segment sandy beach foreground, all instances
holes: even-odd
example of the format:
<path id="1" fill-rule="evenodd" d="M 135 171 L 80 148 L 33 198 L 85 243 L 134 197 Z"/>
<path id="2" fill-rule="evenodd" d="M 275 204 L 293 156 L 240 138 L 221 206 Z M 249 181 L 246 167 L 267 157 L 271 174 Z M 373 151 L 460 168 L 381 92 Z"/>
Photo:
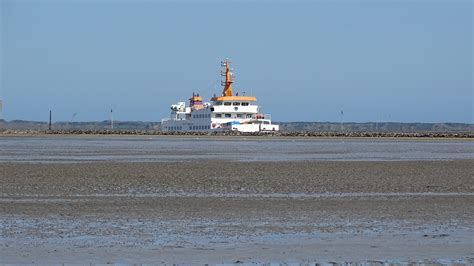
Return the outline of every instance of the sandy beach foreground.
<path id="1" fill-rule="evenodd" d="M 204 161 L 178 162 L 140 162 L 128 163 L 106 162 L 84 163 L 0 163 L 0 216 L 2 229 L 0 263 L 60 263 L 64 262 L 129 263 L 162 263 L 319 262 L 372 261 L 474 263 L 472 224 L 474 217 L 474 194 L 472 184 L 473 160 L 437 161 L 337 161 L 250 162 Z"/>

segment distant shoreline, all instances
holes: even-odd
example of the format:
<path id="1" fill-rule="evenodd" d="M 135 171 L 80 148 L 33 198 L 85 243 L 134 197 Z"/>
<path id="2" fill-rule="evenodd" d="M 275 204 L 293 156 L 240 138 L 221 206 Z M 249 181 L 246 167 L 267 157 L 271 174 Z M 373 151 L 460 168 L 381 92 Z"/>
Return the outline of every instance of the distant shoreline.
<path id="1" fill-rule="evenodd" d="M 466 123 L 413 123 L 391 122 L 367 122 L 363 123 L 347 122 L 279 122 L 280 132 L 256 133 L 221 132 L 162 132 L 160 126 L 160 122 L 140 121 L 114 121 L 114 128 L 112 131 L 110 121 L 68 122 L 69 121 L 57 122 L 52 122 L 50 131 L 48 122 L 18 120 L 6 121 L 0 119 L 0 136 L 16 136 L 59 135 L 142 135 L 165 136 L 267 136 L 290 137 L 340 137 L 344 138 L 349 137 L 372 138 L 441 138 L 445 139 L 450 138 L 474 138 L 474 124 Z"/>

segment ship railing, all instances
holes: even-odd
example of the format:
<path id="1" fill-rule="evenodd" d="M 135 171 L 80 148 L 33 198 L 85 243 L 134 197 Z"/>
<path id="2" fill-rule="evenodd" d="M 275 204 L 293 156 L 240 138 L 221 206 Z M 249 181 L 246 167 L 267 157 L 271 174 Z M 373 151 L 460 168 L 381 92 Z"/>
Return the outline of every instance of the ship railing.
<path id="1" fill-rule="evenodd" d="M 258 120 L 260 119 L 271 120 L 271 115 L 269 114 L 254 114 L 253 116 L 252 114 L 252 119 L 256 119 Z"/>
<path id="2" fill-rule="evenodd" d="M 162 120 L 161 118 L 161 123 L 166 122 L 164 121 L 169 121 L 172 119 L 170 118 L 163 118 Z"/>

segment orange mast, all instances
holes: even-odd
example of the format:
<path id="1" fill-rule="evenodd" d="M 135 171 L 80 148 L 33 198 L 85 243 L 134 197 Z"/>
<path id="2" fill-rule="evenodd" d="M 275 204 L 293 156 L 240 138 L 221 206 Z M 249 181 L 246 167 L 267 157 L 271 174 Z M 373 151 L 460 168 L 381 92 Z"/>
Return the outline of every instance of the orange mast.
<path id="1" fill-rule="evenodd" d="M 223 68 L 223 70 L 221 70 L 221 76 L 225 76 L 225 81 L 221 81 L 221 85 L 225 87 L 224 88 L 221 96 L 217 96 L 215 95 L 211 99 L 211 101 L 256 101 L 257 99 L 253 96 L 233 96 L 232 85 L 233 81 L 234 83 L 234 78 L 232 70 L 230 67 L 230 63 L 232 63 L 227 59 L 226 59 L 220 63 Z"/>
<path id="2" fill-rule="evenodd" d="M 233 96 L 232 92 L 233 74 L 231 69 L 230 68 L 230 64 L 231 62 L 227 59 L 225 59 L 222 63 L 221 61 L 221 65 L 224 69 L 221 71 L 221 75 L 224 76 L 225 76 L 225 82 L 223 81 L 221 81 L 221 85 L 224 86 L 222 96 Z"/>

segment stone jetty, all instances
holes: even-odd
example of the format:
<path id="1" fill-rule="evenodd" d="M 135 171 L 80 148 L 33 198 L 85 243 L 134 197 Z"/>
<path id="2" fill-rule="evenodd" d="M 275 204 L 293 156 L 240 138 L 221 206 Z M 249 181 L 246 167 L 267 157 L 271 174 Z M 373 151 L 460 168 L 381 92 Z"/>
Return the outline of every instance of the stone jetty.
<path id="1" fill-rule="evenodd" d="M 59 130 L 38 130 L 24 129 L 20 130 L 16 129 L 0 129 L 0 136 L 16 136 L 39 135 L 144 135 L 167 136 L 267 136 L 290 137 L 347 137 L 380 138 L 388 137 L 389 138 L 474 138 L 474 132 L 326 132 L 310 131 L 266 132 L 247 133 L 230 131 L 212 132 L 164 132 L 157 130 L 103 130 L 81 129 Z"/>

